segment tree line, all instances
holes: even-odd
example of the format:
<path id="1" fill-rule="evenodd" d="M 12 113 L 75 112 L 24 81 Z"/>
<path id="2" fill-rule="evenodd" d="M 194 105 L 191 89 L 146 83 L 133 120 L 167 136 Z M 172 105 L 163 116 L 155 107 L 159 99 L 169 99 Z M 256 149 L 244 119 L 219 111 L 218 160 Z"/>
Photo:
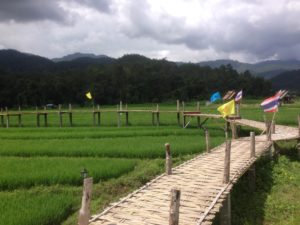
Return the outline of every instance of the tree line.
<path id="1" fill-rule="evenodd" d="M 0 68 L 0 107 L 25 106 L 41 106 L 49 103 L 58 104 L 65 104 L 69 103 L 83 105 L 89 102 L 85 95 L 86 92 L 90 91 L 93 97 L 92 101 L 96 104 L 115 104 L 121 100 L 128 103 L 138 103 L 153 102 L 155 103 L 179 99 L 187 101 L 208 99 L 213 92 L 218 91 L 222 93 L 233 89 L 238 90 L 243 89 L 244 95 L 250 97 L 257 97 L 269 95 L 271 91 L 271 83 L 259 77 L 252 76 L 249 71 L 240 74 L 229 65 L 219 67 L 214 69 L 207 66 L 203 67 L 196 64 L 188 63 L 176 63 L 165 60 L 157 60 L 151 59 L 138 55 L 126 55 L 118 59 L 107 63 L 93 63 L 83 68 L 78 67 L 78 60 L 74 66 L 70 66 L 57 70 L 53 70 L 45 68 L 41 68 L 37 71 L 10 71 L 5 68 Z"/>

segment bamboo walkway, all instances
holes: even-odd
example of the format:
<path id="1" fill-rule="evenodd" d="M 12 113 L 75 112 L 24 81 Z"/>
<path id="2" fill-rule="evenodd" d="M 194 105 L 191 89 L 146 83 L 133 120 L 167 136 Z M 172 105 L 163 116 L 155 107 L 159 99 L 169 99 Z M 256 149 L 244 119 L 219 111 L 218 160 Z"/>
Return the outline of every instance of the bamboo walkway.
<path id="1" fill-rule="evenodd" d="M 138 190 L 132 193 L 118 202 L 113 204 L 101 213 L 93 216 L 90 220 L 90 225 L 164 225 L 169 224 L 170 190 L 174 188 L 181 190 L 179 221 L 179 225 L 208 225 L 212 224 L 216 214 L 222 206 L 233 185 L 251 166 L 261 155 L 271 150 L 272 141 L 268 141 L 266 135 L 256 136 L 255 148 L 256 156 L 251 158 L 251 146 L 250 137 L 236 139 L 232 140 L 230 162 L 230 181 L 227 183 L 223 183 L 224 169 L 225 143 L 211 150 L 211 152 L 202 154 L 192 159 L 173 169 L 172 175 L 163 174 L 148 183 Z M 285 126 L 276 125 L 276 134 L 272 134 L 273 141 L 299 138 L 298 129 Z M 253 127 L 263 130 L 265 127 L 265 123 L 242 119 L 231 120 L 236 124 Z"/>

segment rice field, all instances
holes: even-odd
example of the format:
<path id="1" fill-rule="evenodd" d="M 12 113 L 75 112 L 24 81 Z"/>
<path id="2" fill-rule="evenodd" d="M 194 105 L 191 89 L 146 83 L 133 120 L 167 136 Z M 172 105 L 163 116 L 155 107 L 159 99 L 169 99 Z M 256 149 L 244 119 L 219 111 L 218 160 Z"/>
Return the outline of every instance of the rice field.
<path id="1" fill-rule="evenodd" d="M 84 167 L 94 179 L 93 202 L 92 210 L 98 210 L 111 200 L 142 185 L 163 171 L 165 153 L 164 146 L 166 142 L 170 143 L 175 164 L 192 157 L 204 151 L 205 147 L 204 129 L 197 129 L 196 119 L 191 120 L 187 129 L 178 126 L 176 114 L 160 113 L 160 126 L 152 126 L 152 113 L 129 113 L 129 126 L 125 128 L 125 115 L 121 116 L 123 120 L 121 127 L 117 127 L 117 113 L 109 112 L 101 113 L 101 126 L 92 126 L 92 113 L 86 114 L 87 109 L 74 108 L 73 127 L 68 126 L 68 118 L 64 115 L 63 128 L 58 128 L 59 120 L 58 115 L 54 113 L 49 115 L 47 128 L 42 127 L 36 128 L 36 115 L 26 115 L 22 117 L 23 127 L 17 127 L 17 119 L 12 117 L 10 129 L 0 128 L 0 225 L 14 224 L 35 225 L 59 224 L 63 222 L 67 225 L 76 223 L 77 213 L 80 206 L 82 189 L 80 172 Z M 212 148 L 224 142 L 224 119 L 210 119 L 204 125 L 210 132 Z M 282 106 L 276 118 L 279 123 L 296 126 L 296 117 L 300 112 L 300 102 L 291 106 Z M 245 118 L 263 120 L 263 114 L 257 104 L 252 102 L 241 106 L 241 115 Z M 201 104 L 201 111 L 205 113 L 212 113 L 217 114 L 217 105 L 205 106 Z M 156 105 L 130 105 L 128 109 L 155 109 Z M 159 110 L 176 110 L 176 104 L 161 104 Z M 185 108 L 191 111 L 196 109 L 196 103 L 186 103 Z M 115 109 L 115 106 L 105 106 L 104 109 Z M 243 130 L 246 135 L 248 130 Z"/>

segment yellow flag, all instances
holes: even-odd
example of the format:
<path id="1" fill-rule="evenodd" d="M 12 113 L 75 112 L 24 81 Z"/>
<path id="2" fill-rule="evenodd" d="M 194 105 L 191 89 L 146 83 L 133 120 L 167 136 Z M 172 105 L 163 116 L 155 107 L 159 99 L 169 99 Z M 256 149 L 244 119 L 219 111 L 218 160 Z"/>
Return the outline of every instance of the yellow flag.
<path id="1" fill-rule="evenodd" d="M 217 108 L 217 110 L 221 113 L 224 118 L 229 115 L 235 114 L 235 101 L 233 100 L 230 101 L 224 104 Z"/>
<path id="2" fill-rule="evenodd" d="M 87 91 L 86 96 L 88 99 L 92 99 L 92 96 L 90 92 L 88 92 Z"/>

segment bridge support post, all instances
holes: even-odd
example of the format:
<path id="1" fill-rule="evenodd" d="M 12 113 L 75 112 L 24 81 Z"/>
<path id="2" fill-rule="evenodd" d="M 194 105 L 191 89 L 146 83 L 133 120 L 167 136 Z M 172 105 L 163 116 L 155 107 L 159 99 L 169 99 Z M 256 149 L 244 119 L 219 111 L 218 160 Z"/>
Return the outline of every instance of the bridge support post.
<path id="1" fill-rule="evenodd" d="M 172 173 L 172 157 L 171 155 L 170 144 L 168 143 L 165 144 L 166 158 L 166 173 L 167 175 L 171 175 Z"/>
<path id="2" fill-rule="evenodd" d="M 79 214 L 78 225 L 87 225 L 89 224 L 90 212 L 90 205 L 92 190 L 93 178 L 85 178 L 84 181 L 84 185 L 83 192 L 81 210 L 80 208 Z"/>
<path id="3" fill-rule="evenodd" d="M 169 214 L 169 225 L 178 225 L 179 223 L 179 215 L 180 197 L 181 193 L 180 190 L 172 189 L 171 192 L 171 200 Z"/>
<path id="4" fill-rule="evenodd" d="M 300 115 L 298 115 L 298 135 L 300 139 Z"/>
<path id="5" fill-rule="evenodd" d="M 236 124 L 234 122 L 230 122 L 230 126 L 232 131 L 232 139 L 237 139 L 238 138 Z"/>
<path id="6" fill-rule="evenodd" d="M 210 153 L 210 139 L 209 132 L 206 128 L 205 131 L 205 135 L 206 145 L 206 149 L 207 153 Z"/>
<path id="7" fill-rule="evenodd" d="M 223 203 L 223 205 L 220 211 L 220 225 L 231 225 L 231 197 L 230 192 L 227 196 L 226 200 Z"/>
<path id="8" fill-rule="evenodd" d="M 180 102 L 181 101 L 177 100 L 177 120 L 178 126 L 182 126 L 180 124 Z"/>
<path id="9" fill-rule="evenodd" d="M 230 161 L 231 145 L 231 140 L 227 140 L 226 143 L 225 155 L 224 170 L 223 183 L 225 183 L 225 184 L 229 183 L 230 179 Z"/>

